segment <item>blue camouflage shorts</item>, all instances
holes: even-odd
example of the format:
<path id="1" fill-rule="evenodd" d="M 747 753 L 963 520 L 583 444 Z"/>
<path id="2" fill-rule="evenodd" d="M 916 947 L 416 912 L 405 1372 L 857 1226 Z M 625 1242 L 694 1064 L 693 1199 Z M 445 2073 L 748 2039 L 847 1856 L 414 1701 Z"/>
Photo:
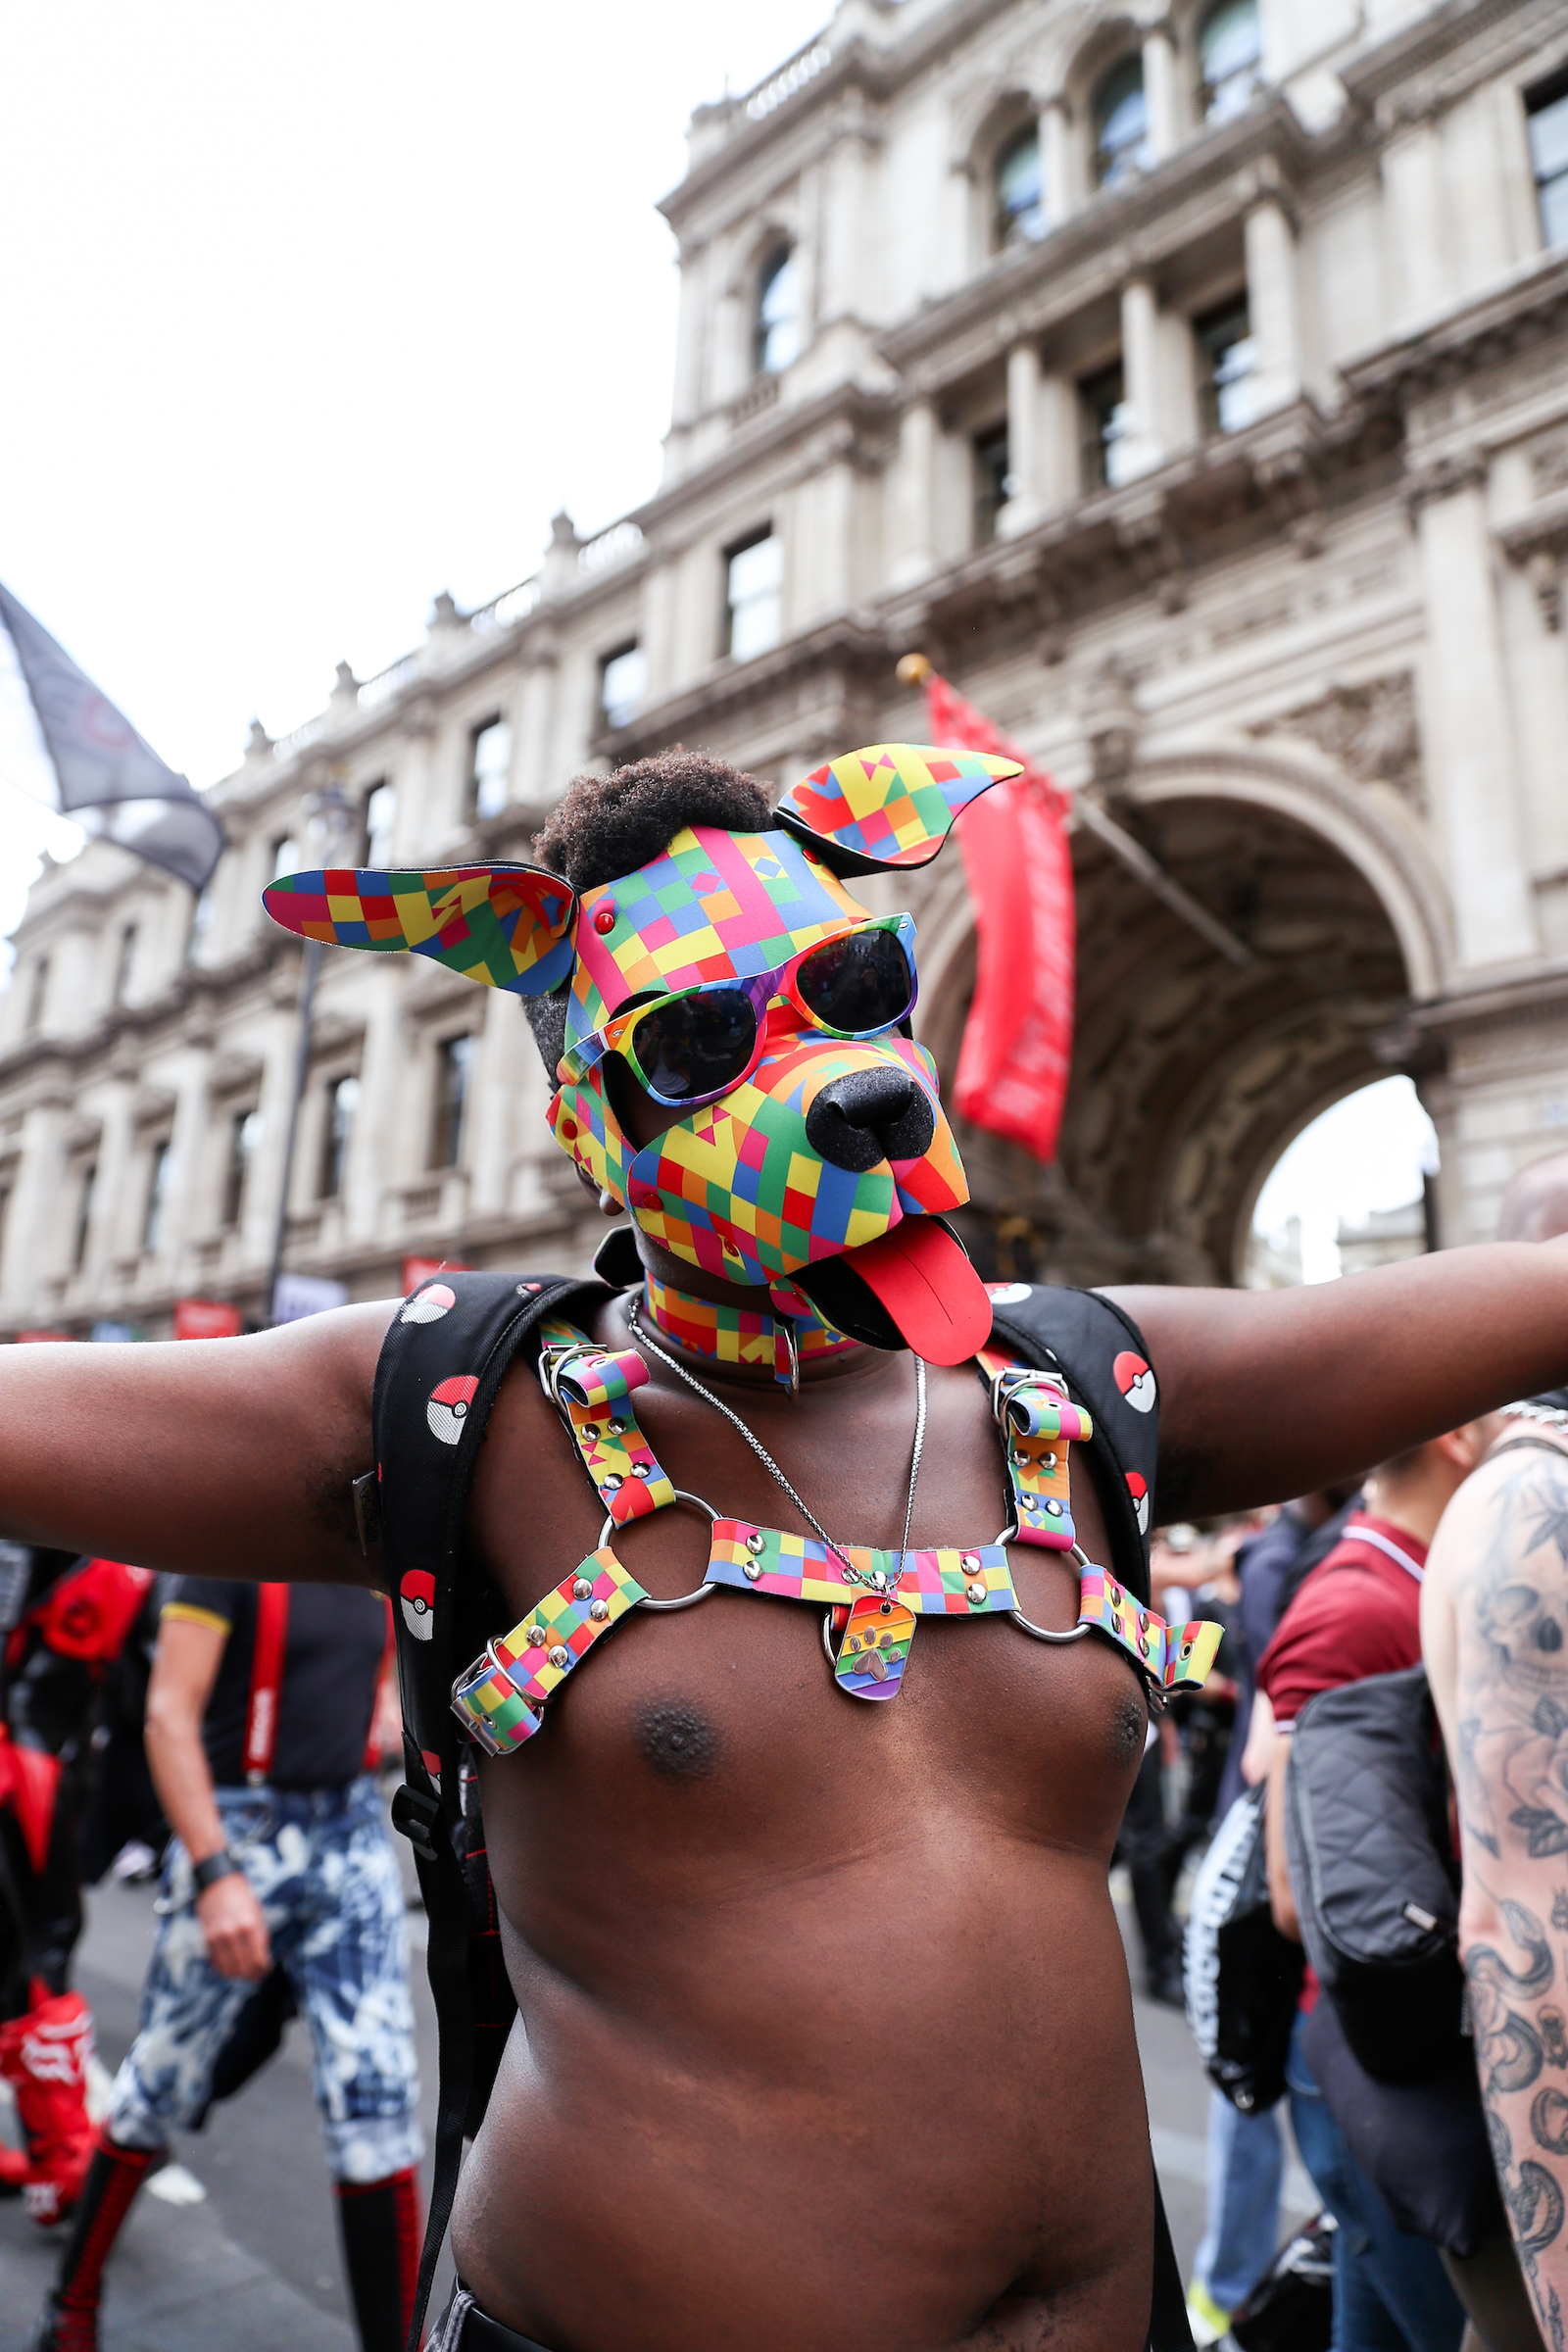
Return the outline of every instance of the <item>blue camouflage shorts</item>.
<path id="1" fill-rule="evenodd" d="M 355 2184 L 379 2180 L 417 2162 L 421 2153 L 403 1885 L 378 1788 L 368 1775 L 341 1790 L 219 1789 L 216 1794 L 229 1851 L 263 1906 L 274 1960 L 285 1968 L 314 2042 L 313 2087 L 323 2122 L 329 2168 L 334 2180 Z M 177 1839 L 171 1846 L 161 1887 L 161 1924 L 143 1992 L 138 2035 L 115 2079 L 108 2124 L 114 2140 L 129 2148 L 162 2149 L 172 2130 L 198 2123 L 208 2106 L 216 2065 L 256 1984 L 222 1976 L 210 1962 L 195 1910 L 191 1863 Z"/>

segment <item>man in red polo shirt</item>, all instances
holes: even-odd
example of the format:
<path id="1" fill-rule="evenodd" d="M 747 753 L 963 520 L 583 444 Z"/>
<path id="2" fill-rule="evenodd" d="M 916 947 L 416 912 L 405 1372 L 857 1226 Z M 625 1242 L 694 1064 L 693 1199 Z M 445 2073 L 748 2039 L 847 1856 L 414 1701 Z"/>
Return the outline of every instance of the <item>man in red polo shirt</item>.
<path id="1" fill-rule="evenodd" d="M 1280 1931 L 1299 1940 L 1284 1838 L 1284 1783 L 1295 1720 L 1309 1699 L 1322 1690 L 1415 1665 L 1421 1660 L 1420 1602 L 1427 1551 L 1446 1504 L 1486 1454 L 1502 1417 L 1490 1414 L 1383 1464 L 1365 1481 L 1365 1505 L 1351 1514 L 1337 1545 L 1300 1588 L 1258 1665 L 1257 1686 L 1272 1705 L 1276 1729 L 1267 1798 L 1267 1854 L 1271 1902 Z M 1304 2164 L 1335 2219 L 1335 2344 L 1358 2352 L 1458 2352 L 1465 2315 L 1434 2245 L 1400 2231 L 1380 2195 L 1353 2159 L 1299 2052 L 1300 2018 L 1287 2068 L 1293 2126 Z M 1301 1999 L 1303 2016 L 1318 1995 L 1310 1968 Z"/>

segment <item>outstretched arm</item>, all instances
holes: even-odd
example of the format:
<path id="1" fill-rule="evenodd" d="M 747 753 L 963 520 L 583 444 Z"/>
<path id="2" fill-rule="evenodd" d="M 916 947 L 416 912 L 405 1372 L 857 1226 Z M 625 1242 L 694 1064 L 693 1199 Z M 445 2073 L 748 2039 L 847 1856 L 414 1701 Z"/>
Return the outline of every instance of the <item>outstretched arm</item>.
<path id="1" fill-rule="evenodd" d="M 1456 1784 L 1464 1869 L 1459 1949 L 1469 1987 L 1476 2058 L 1499 2185 L 1546 2343 L 1562 2344 L 1568 2309 L 1568 1453 L 1532 1446 L 1500 1452 L 1473 1476 L 1448 1507 L 1432 1547 L 1423 1596 L 1423 1644 Z"/>
<path id="2" fill-rule="evenodd" d="M 1151 1288 L 1108 1291 L 1146 1335 L 1162 1396 L 1158 1504 L 1162 1518 L 1202 1517 L 1323 1489 L 1499 1405 L 1568 1380 L 1568 1238 L 1540 1245 L 1491 1245 L 1451 1250 L 1324 1284 L 1272 1293 Z"/>
<path id="3" fill-rule="evenodd" d="M 375 1566 L 360 1552 L 349 1482 L 371 1467 L 370 1407 L 376 1359 L 396 1302 L 345 1308 L 253 1338 L 148 1345 L 0 1348 L 0 1534 L 162 1569 L 252 1579 L 375 1582 Z"/>

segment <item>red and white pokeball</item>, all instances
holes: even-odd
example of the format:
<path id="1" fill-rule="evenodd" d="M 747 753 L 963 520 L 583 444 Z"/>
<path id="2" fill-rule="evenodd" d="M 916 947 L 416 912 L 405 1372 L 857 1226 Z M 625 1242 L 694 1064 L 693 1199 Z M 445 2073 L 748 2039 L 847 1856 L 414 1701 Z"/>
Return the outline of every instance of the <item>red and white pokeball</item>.
<path id="1" fill-rule="evenodd" d="M 403 1309 L 400 1319 L 403 1324 L 429 1324 L 440 1319 L 456 1305 L 456 1295 L 447 1285 L 432 1283 L 410 1298 Z"/>
<path id="2" fill-rule="evenodd" d="M 411 1570 L 403 1577 L 400 1587 L 400 1603 L 404 1621 L 412 1635 L 418 1641 L 432 1640 L 435 1582 L 432 1573 L 420 1570 Z"/>
<path id="3" fill-rule="evenodd" d="M 1134 1351 L 1124 1350 L 1115 1357 L 1111 1371 L 1117 1387 L 1131 1407 L 1141 1413 L 1150 1413 L 1157 1400 L 1157 1392 L 1154 1376 L 1147 1361 Z"/>
<path id="4" fill-rule="evenodd" d="M 427 1421 L 433 1435 L 443 1443 L 454 1446 L 460 1442 L 469 1405 L 478 1386 L 477 1376 L 454 1376 L 439 1384 L 432 1392 L 426 1406 Z"/>
<path id="5" fill-rule="evenodd" d="M 1147 1483 L 1141 1475 L 1135 1472 L 1127 1472 L 1127 1483 L 1140 1534 L 1148 1534 L 1150 1522 L 1150 1496 Z"/>
<path id="6" fill-rule="evenodd" d="M 989 1283 L 985 1287 L 993 1305 L 1010 1305 L 1025 1303 L 1031 1296 L 1031 1285 L 1012 1281 L 1011 1283 Z"/>

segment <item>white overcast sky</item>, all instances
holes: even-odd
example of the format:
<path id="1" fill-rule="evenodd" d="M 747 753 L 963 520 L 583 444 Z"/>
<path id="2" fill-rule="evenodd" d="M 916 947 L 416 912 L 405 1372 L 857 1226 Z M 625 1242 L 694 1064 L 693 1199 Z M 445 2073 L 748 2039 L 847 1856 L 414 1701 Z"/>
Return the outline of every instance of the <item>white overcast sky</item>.
<path id="1" fill-rule="evenodd" d="M 272 0 L 263 8 L 109 0 L 0 4 L 0 200 L 7 262 L 0 282 L 0 575 L 173 766 L 204 787 L 237 764 L 253 713 L 277 735 L 322 708 L 339 657 L 365 677 L 416 644 L 438 589 L 475 605 L 535 569 L 559 506 L 589 533 L 653 492 L 668 410 L 675 312 L 673 242 L 654 204 L 681 175 L 690 108 L 761 79 L 824 24 L 831 0 L 683 0 L 665 10 L 620 0 L 563 7 L 482 0 L 438 10 L 399 0 Z M 1332 1274 L 1334 1216 L 1409 1198 L 1419 1187 L 1420 1115 L 1409 1088 L 1361 1097 L 1295 1147 L 1260 1202 L 1260 1223 L 1306 1210 L 1311 1271 Z M 24 698 L 0 658 L 0 935 L 16 922 L 42 845 L 67 855 L 78 836 L 16 789 L 37 781 Z"/>
<path id="2" fill-rule="evenodd" d="M 676 283 L 673 241 L 654 203 L 681 177 L 691 107 L 756 83 L 822 26 L 830 0 L 594 1 L 569 7 L 475 0 L 442 10 L 396 0 L 270 0 L 268 7 L 15 0 L 0 8 L 0 203 L 7 260 L 0 280 L 0 575 L 173 766 L 204 786 L 237 765 L 253 712 L 279 735 L 323 706 L 339 657 L 367 676 L 417 643 L 436 591 L 478 604 L 536 568 L 558 507 L 591 532 L 656 489 L 671 381 Z M 28 737 L 0 675 L 0 931 L 15 922 L 43 829 L 10 787 L 26 780 Z"/>

